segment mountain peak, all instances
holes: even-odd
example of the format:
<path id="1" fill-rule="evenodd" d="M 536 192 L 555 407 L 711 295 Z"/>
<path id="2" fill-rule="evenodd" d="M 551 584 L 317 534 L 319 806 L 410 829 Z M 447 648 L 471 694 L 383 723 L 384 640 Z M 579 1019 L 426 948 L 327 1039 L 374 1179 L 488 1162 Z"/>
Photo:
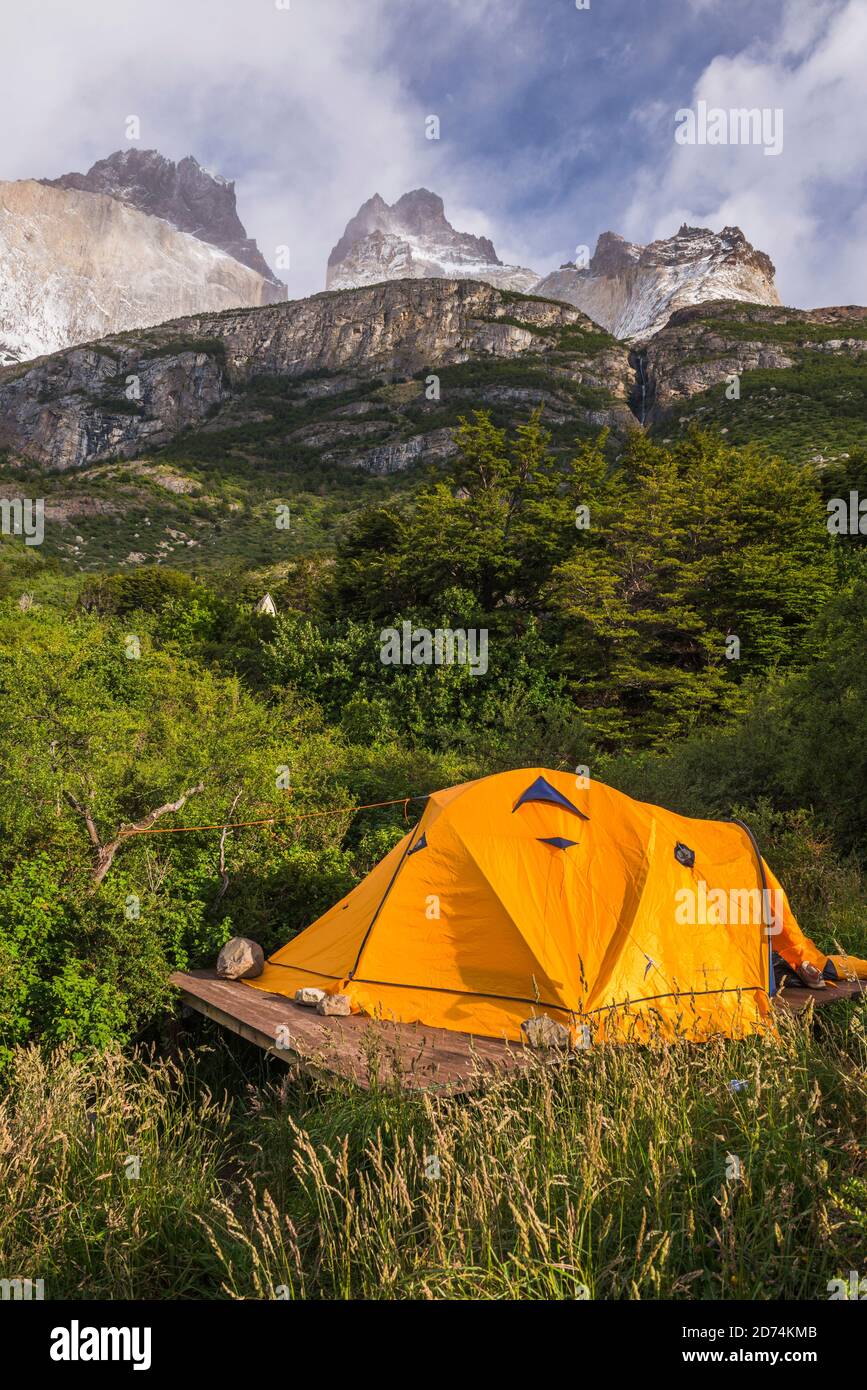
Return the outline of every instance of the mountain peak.
<path id="1" fill-rule="evenodd" d="M 269 267 L 253 239 L 249 238 L 237 212 L 234 182 L 204 169 L 191 154 L 176 163 L 154 149 L 132 148 L 117 151 L 95 162 L 85 174 L 74 172 L 40 182 L 49 186 L 108 195 L 129 206 L 166 221 L 176 228 L 220 249 L 263 276 L 275 288 L 274 299 L 285 299 L 285 287 Z"/>
<path id="2" fill-rule="evenodd" d="M 473 278 L 505 288 L 525 291 L 533 288 L 539 278 L 536 272 L 503 264 L 489 238 L 457 231 L 446 217 L 443 199 L 430 189 L 420 187 L 405 193 L 390 206 L 377 194 L 361 206 L 328 257 L 327 289 L 347 288 L 399 278 Z"/>
<path id="3" fill-rule="evenodd" d="M 177 230 L 168 220 L 128 205 L 123 197 L 35 180 L 0 181 L 0 364 L 21 361 L 118 332 L 137 330 L 183 314 L 273 303 L 278 299 L 277 287 L 256 270 L 203 239 Z M 128 161 L 117 160 L 114 168 L 122 169 Z"/>
<path id="4" fill-rule="evenodd" d="M 421 187 L 404 194 L 393 205 L 392 212 L 407 228 L 415 222 L 422 231 L 427 223 L 443 223 L 452 230 L 445 217 L 443 198 L 426 188 Z"/>
<path id="5" fill-rule="evenodd" d="M 600 234 L 589 268 L 591 274 L 610 275 L 620 273 L 637 261 L 640 255 L 642 248 L 629 242 L 622 236 L 610 230 Z"/>
<path id="6" fill-rule="evenodd" d="M 563 268 L 546 277 L 536 288 L 536 293 L 567 300 L 617 337 L 635 339 L 651 336 L 664 326 L 673 312 L 682 307 L 716 299 L 732 299 L 771 305 L 780 304 L 774 282 L 775 267 L 767 255 L 753 247 L 739 227 L 727 226 L 720 233 L 683 223 L 674 235 L 642 246 L 628 242 L 621 236 L 609 230 L 601 234 L 588 269 Z"/>

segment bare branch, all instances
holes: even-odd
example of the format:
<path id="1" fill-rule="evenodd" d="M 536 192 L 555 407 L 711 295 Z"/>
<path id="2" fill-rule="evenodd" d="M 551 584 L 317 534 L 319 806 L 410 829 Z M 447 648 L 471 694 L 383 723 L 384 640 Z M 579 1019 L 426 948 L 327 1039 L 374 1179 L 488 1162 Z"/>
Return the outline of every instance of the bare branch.
<path id="1" fill-rule="evenodd" d="M 84 819 L 91 842 L 98 851 L 103 846 L 91 814 L 88 808 L 81 805 L 73 795 L 69 792 L 65 790 L 64 794 L 68 802 L 75 811 Z"/>
<path id="2" fill-rule="evenodd" d="M 201 793 L 204 789 L 204 783 L 201 782 L 194 787 L 187 790 L 175 801 L 164 805 L 149 813 L 134 823 L 122 826 L 116 838 L 119 840 L 131 834 L 143 831 L 151 827 L 156 820 L 166 813 L 179 811 L 191 796 Z"/>
<path id="3" fill-rule="evenodd" d="M 215 902 L 215 906 L 221 901 L 229 886 L 229 877 L 225 865 L 225 845 L 226 837 L 229 826 L 224 824 L 220 839 L 219 868 L 221 883 Z M 242 788 L 235 796 L 228 813 L 230 819 L 242 794 Z"/>
<path id="4" fill-rule="evenodd" d="M 143 816 L 139 821 L 122 826 L 113 839 L 104 843 L 97 830 L 91 813 L 87 807 L 82 805 L 68 791 L 64 793 L 69 804 L 84 820 L 92 844 L 96 851 L 96 861 L 92 876 L 92 891 L 98 887 L 110 868 L 115 855 L 123 840 L 138 832 L 146 831 L 163 815 L 180 810 L 191 796 L 202 793 L 205 783 L 201 782 L 183 793 L 176 801 L 167 803 Z"/>

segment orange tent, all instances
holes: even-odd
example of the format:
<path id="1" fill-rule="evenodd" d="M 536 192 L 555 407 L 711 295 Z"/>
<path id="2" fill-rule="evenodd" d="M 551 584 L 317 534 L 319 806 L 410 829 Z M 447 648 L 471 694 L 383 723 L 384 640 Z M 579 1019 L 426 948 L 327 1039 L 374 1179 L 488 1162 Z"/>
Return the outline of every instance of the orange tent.
<path id="1" fill-rule="evenodd" d="M 304 985 L 349 995 L 354 1011 L 493 1037 L 520 1040 L 522 1021 L 541 1013 L 567 1025 L 576 1041 L 678 1035 L 698 1040 L 719 1032 L 736 1038 L 766 1027 L 774 985 L 773 950 L 794 966 L 806 958 L 828 974 L 867 973 L 867 962 L 827 957 L 802 935 L 779 883 L 763 861 L 749 828 L 738 822 L 695 820 L 632 799 L 598 782 L 544 769 L 521 769 L 432 793 L 419 822 L 347 896 L 270 958 L 262 975 L 248 986 L 292 997 Z"/>

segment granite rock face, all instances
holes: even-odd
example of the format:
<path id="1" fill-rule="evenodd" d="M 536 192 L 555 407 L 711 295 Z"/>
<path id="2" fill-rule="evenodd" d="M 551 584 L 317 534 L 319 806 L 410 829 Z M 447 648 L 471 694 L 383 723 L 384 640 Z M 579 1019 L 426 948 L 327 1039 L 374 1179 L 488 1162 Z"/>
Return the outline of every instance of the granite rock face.
<path id="1" fill-rule="evenodd" d="M 213 245 L 106 194 L 50 186 L 28 180 L 0 183 L 0 365 L 27 360 L 114 333 L 143 328 L 184 314 L 269 303 L 274 287 L 263 275 Z"/>
<path id="2" fill-rule="evenodd" d="M 113 154 L 96 162 L 85 174 L 74 172 L 43 182 L 47 186 L 104 194 L 151 216 L 163 219 L 176 228 L 216 247 L 262 276 L 268 287 L 261 302 L 275 302 L 286 298 L 286 287 L 268 266 L 254 239 L 248 237 L 237 212 L 234 182 L 203 169 L 193 156 L 188 156 L 176 163 L 161 155 L 158 151 L 130 148 Z"/>
<path id="3" fill-rule="evenodd" d="M 793 367 L 804 352 L 863 359 L 867 346 L 867 307 L 844 306 L 805 310 L 737 303 L 725 299 L 677 310 L 663 329 L 635 350 L 641 355 L 648 396 L 647 424 L 658 424 L 673 408 L 737 375 L 756 370 L 781 370 Z M 852 324 L 864 324 L 862 337 L 849 336 Z M 840 337 L 828 337 L 827 329 L 841 323 Z M 781 339 L 775 330 L 784 325 L 790 331 Z"/>
<path id="4" fill-rule="evenodd" d="M 0 445 L 53 471 L 65 471 L 100 459 L 132 457 L 144 450 L 167 443 L 177 432 L 203 420 L 228 394 L 221 366 L 214 354 L 182 350 L 149 358 L 132 345 L 120 346 L 111 353 L 101 346 L 70 349 L 38 361 L 16 378 L 14 368 L 0 374 Z M 130 400 L 126 391 L 139 393 Z"/>
<path id="5" fill-rule="evenodd" d="M 490 239 L 459 232 L 446 220 L 442 198 L 422 187 L 404 195 L 391 206 L 377 193 L 363 205 L 349 223 L 329 256 L 326 283 L 328 289 L 347 288 L 405 278 L 472 278 L 501 288 L 529 292 L 541 278 L 532 270 L 502 264 Z"/>
<path id="6" fill-rule="evenodd" d="M 627 401 L 633 378 L 626 349 L 609 341 L 598 347 L 598 330 L 581 312 L 565 304 L 505 295 L 485 283 L 433 279 L 389 283 L 250 310 L 195 315 L 163 324 L 147 332 L 110 336 L 97 343 L 0 371 L 0 446 L 49 470 L 61 471 L 112 458 L 129 458 L 165 443 L 189 427 L 209 428 L 215 412 L 230 413 L 255 378 L 274 377 L 296 381 L 313 396 L 341 392 L 364 383 L 407 382 L 424 370 L 475 362 L 512 361 L 550 362 L 550 371 L 531 395 L 556 419 L 570 418 L 582 391 L 593 395 L 584 417 L 595 426 L 628 429 L 636 426 Z M 424 454 L 442 457 L 451 449 L 451 437 L 431 420 L 431 446 L 424 448 L 418 435 L 378 441 L 346 460 L 377 474 L 396 471 Z M 365 435 L 364 422 L 343 415 L 303 441 L 339 445 L 342 434 L 352 443 Z M 468 409 L 485 403 L 477 389 L 469 388 Z M 225 428 L 225 419 L 217 417 L 213 426 Z M 409 391 L 424 391 L 418 382 Z"/>
<path id="7" fill-rule="evenodd" d="M 637 341 L 657 333 L 678 309 L 722 298 L 778 306 L 779 299 L 774 283 L 775 268 L 768 255 L 753 248 L 738 227 L 726 227 L 719 233 L 683 225 L 674 236 L 642 247 L 628 242 L 610 230 L 599 237 L 594 255 L 585 269 L 569 264 L 540 281 L 534 292 L 574 304 L 618 338 Z"/>

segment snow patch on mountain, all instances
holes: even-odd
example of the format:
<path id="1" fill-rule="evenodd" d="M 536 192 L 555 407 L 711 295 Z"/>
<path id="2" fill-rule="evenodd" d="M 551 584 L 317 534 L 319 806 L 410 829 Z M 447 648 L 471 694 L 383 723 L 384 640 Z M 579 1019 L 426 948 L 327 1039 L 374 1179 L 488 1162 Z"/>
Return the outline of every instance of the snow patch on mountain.
<path id="1" fill-rule="evenodd" d="M 269 281 L 228 254 L 190 234 L 177 231 L 168 221 L 137 211 L 112 196 L 24 181 L 0 183 L 0 365 L 29 359 L 118 332 L 154 325 L 178 316 L 269 303 L 272 290 Z"/>

